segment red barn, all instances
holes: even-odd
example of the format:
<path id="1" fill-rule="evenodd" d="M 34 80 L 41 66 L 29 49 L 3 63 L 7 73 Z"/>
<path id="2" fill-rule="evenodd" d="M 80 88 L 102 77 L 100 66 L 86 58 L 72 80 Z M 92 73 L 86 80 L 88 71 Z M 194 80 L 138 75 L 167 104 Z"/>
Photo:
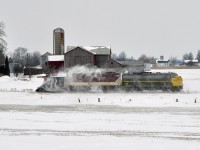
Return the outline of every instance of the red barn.
<path id="1" fill-rule="evenodd" d="M 50 55 L 52 56 L 48 56 L 48 58 L 46 64 L 48 68 L 50 73 L 57 73 L 58 71 L 63 69 L 64 67 L 64 55 Z"/>

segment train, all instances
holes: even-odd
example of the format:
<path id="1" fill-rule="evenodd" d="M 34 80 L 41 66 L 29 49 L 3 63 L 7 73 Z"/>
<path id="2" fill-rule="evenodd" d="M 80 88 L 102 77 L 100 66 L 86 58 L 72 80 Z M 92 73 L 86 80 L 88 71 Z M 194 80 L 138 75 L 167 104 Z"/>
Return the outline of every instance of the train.
<path id="1" fill-rule="evenodd" d="M 158 72 L 153 73 L 153 72 L 131 73 L 124 73 L 108 72 L 104 72 L 102 73 L 85 74 L 83 73 L 74 74 L 70 77 L 66 76 L 60 77 L 62 76 L 54 76 L 48 77 L 44 84 L 38 88 L 37 87 L 36 92 L 48 92 L 69 91 L 86 91 L 90 90 L 95 87 L 96 88 L 104 90 L 102 91 L 119 90 L 132 91 L 157 90 L 177 92 L 182 90 L 183 88 L 183 81 L 182 77 L 177 74 L 173 72 L 164 73 Z"/>

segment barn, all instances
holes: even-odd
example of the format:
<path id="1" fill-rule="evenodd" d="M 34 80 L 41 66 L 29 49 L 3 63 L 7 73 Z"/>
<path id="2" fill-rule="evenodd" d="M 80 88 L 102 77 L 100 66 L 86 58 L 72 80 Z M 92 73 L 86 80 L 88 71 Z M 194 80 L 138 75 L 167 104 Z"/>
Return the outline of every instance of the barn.
<path id="1" fill-rule="evenodd" d="M 78 65 L 86 65 L 100 67 L 106 62 L 111 59 L 111 50 L 109 47 L 101 46 L 88 46 L 84 47 L 80 46 L 69 46 L 67 47 L 67 51 L 64 55 L 65 64 L 65 68 L 69 68 Z"/>
<path id="2" fill-rule="evenodd" d="M 64 68 L 64 55 L 51 55 L 49 56 L 48 56 L 47 60 L 46 65 L 50 73 L 56 73 L 60 70 Z"/>

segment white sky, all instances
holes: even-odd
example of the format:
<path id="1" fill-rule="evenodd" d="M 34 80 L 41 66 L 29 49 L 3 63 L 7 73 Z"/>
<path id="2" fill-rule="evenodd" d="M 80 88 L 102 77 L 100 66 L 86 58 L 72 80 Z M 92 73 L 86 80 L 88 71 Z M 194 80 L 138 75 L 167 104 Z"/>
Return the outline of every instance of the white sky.
<path id="1" fill-rule="evenodd" d="M 53 53 L 53 29 L 60 27 L 65 30 L 65 48 L 68 46 L 111 46 L 113 52 L 118 54 L 122 51 L 124 51 L 130 56 L 137 58 L 142 54 L 158 57 L 163 54 L 167 59 L 171 56 L 178 56 L 180 59 L 185 52 L 193 52 L 194 56 L 200 48 L 200 0 L 0 0 L 0 21 L 4 22 L 6 26 L 7 39 L 8 45 L 8 51 L 12 51 L 18 47 L 23 47 L 28 48 L 30 52 L 37 50 L 43 54 L 47 51 Z"/>

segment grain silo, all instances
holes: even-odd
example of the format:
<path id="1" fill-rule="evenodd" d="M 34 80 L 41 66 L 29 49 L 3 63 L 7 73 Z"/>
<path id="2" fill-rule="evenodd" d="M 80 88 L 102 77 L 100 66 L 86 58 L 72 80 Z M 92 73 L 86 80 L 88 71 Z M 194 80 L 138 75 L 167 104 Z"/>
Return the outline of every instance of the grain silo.
<path id="1" fill-rule="evenodd" d="M 53 54 L 56 55 L 63 55 L 64 53 L 64 30 L 61 28 L 56 28 L 53 32 Z"/>

